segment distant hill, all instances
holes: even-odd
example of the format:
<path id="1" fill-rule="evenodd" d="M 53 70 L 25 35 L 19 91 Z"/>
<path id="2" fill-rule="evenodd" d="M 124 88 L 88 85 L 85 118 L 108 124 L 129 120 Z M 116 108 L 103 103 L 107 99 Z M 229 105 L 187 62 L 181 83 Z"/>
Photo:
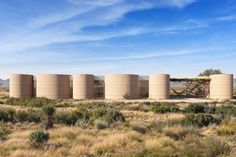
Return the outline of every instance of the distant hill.
<path id="1" fill-rule="evenodd" d="M 0 79 L 0 87 L 9 87 L 9 79 L 6 80 Z"/>

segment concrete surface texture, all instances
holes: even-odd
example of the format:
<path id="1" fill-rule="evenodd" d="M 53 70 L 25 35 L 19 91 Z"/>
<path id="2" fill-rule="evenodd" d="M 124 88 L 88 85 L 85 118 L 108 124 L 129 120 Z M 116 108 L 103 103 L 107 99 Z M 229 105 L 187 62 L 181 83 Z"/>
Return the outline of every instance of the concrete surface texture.
<path id="1" fill-rule="evenodd" d="M 233 75 L 231 74 L 219 74 L 217 75 L 211 75 L 210 78 L 211 78 L 210 85 L 210 98 L 215 99 L 232 99 L 233 97 Z"/>
<path id="2" fill-rule="evenodd" d="M 29 98 L 33 97 L 33 77 L 32 75 L 18 74 L 12 74 L 10 78 L 10 97 L 17 98 Z"/>
<path id="3" fill-rule="evenodd" d="M 149 78 L 149 98 L 152 99 L 168 99 L 170 94 L 170 75 L 168 74 L 156 74 L 154 75 L 150 75 Z"/>
<path id="4" fill-rule="evenodd" d="M 50 99 L 66 99 L 71 98 L 70 81 L 70 75 L 51 74 L 40 74 L 42 75 L 37 75 L 36 80 L 36 97 L 44 97 Z"/>
<path id="5" fill-rule="evenodd" d="M 90 99 L 94 98 L 94 75 L 86 74 L 78 74 L 73 76 L 73 99 Z"/>
<path id="6" fill-rule="evenodd" d="M 149 88 L 149 80 L 139 80 L 139 98 L 148 98 Z"/>
<path id="7" fill-rule="evenodd" d="M 115 74 L 111 75 L 106 75 L 105 78 L 105 99 L 135 99 L 139 98 L 139 86 L 138 88 L 139 82 L 139 77 L 138 75 L 126 74 Z"/>

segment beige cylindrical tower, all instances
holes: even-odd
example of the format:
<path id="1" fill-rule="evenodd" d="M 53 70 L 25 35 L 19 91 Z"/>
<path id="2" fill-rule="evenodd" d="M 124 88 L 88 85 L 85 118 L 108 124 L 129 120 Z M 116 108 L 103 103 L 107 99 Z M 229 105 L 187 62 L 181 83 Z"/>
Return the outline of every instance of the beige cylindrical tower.
<path id="1" fill-rule="evenodd" d="M 218 74 L 216 75 L 212 75 L 210 76 L 211 80 L 210 85 L 210 98 L 215 99 L 232 99 L 233 97 L 233 75 L 231 74 Z"/>
<path id="2" fill-rule="evenodd" d="M 124 74 L 114 74 L 110 75 L 106 75 L 105 78 L 105 99 L 135 99 L 139 97 L 139 86 L 138 88 L 139 80 L 139 76 L 138 75 Z"/>
<path id="3" fill-rule="evenodd" d="M 149 78 L 149 98 L 152 99 L 168 99 L 170 94 L 170 75 L 168 74 L 157 74 L 155 75 L 150 75 Z"/>
<path id="4" fill-rule="evenodd" d="M 36 80 L 36 96 L 39 97 L 44 97 L 50 99 L 66 99 L 70 98 L 71 94 L 70 85 L 70 75 L 49 74 L 40 74 L 42 75 L 37 75 Z"/>
<path id="5" fill-rule="evenodd" d="M 85 74 L 77 74 L 79 75 L 74 75 L 73 78 L 73 99 L 90 99 L 94 97 L 94 77 L 93 75 Z"/>
<path id="6" fill-rule="evenodd" d="M 32 98 L 33 96 L 33 77 L 32 75 L 18 74 L 12 74 L 10 78 L 10 97 L 17 98 Z"/>

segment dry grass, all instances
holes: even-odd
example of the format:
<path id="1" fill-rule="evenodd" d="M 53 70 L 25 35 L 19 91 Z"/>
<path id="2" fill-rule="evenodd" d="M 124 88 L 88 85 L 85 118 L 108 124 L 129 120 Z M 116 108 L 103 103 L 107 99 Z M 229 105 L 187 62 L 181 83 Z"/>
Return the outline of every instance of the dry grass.
<path id="1" fill-rule="evenodd" d="M 221 124 L 218 128 L 208 127 L 201 129 L 189 127 L 171 123 L 173 121 L 179 121 L 185 116 L 181 113 L 157 114 L 152 112 L 136 111 L 132 111 L 123 109 L 120 111 L 124 114 L 126 121 L 112 124 L 107 129 L 100 130 L 93 126 L 82 128 L 78 126 L 68 126 L 56 124 L 53 129 L 49 130 L 49 140 L 43 149 L 34 149 L 30 147 L 28 140 L 29 134 L 33 131 L 42 128 L 41 124 L 20 123 L 12 125 L 12 132 L 5 141 L 0 142 L 0 156 L 23 157 L 59 157 L 98 156 L 163 156 L 174 155 L 178 157 L 191 157 L 192 153 L 200 157 L 205 157 L 219 153 L 215 150 L 227 150 L 223 143 L 228 143 L 232 151 L 236 145 L 236 141 L 230 140 L 218 135 L 217 131 L 226 127 L 235 127 L 236 125 L 235 121 Z M 141 127 L 147 131 L 143 133 L 133 129 L 133 126 Z M 60 110 L 70 110 L 74 108 L 60 108 Z M 230 155 L 235 157 L 236 154 L 233 150 Z M 21 109 L 24 107 L 13 107 L 16 108 Z M 130 104 L 133 108 L 136 105 Z M 207 134 L 206 132 L 211 132 L 211 134 Z"/>

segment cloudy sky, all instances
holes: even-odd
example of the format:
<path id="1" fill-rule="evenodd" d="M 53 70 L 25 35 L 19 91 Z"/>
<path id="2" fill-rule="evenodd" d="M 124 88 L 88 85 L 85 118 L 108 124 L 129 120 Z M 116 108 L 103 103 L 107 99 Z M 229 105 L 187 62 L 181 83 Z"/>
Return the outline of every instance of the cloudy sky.
<path id="1" fill-rule="evenodd" d="M 174 77 L 194 76 L 208 68 L 213 68 L 220 69 L 226 73 L 232 73 L 236 75 L 236 0 L 0 0 L 0 78 L 8 78 L 11 73 L 30 73 L 34 74 L 43 73 L 64 73 L 68 74 L 83 73 L 92 73 L 100 75 L 110 73 L 136 73 L 141 75 L 145 75 L 157 73 L 169 73 Z"/>

